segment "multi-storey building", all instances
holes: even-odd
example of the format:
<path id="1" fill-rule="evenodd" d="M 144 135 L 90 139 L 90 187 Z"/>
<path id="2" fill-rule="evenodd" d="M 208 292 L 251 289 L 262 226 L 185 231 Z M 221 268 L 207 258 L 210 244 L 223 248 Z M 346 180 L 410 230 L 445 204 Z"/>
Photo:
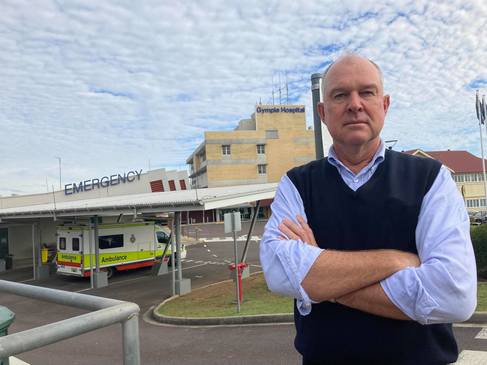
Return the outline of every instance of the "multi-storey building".
<path id="1" fill-rule="evenodd" d="M 419 149 L 404 151 L 405 153 L 438 160 L 450 170 L 459 190 L 462 194 L 466 206 L 469 211 L 475 211 L 486 210 L 485 191 L 482 164 L 482 159 L 477 157 L 466 151 L 454 151 L 450 150 L 444 151 L 432 151 L 426 152 Z"/>
<path id="2" fill-rule="evenodd" d="M 196 149 L 186 161 L 190 166 L 190 176 L 192 187 L 198 188 L 273 182 L 277 182 L 285 172 L 293 167 L 307 163 L 315 158 L 314 131 L 306 128 L 305 113 L 304 105 L 257 105 L 255 112 L 250 119 L 241 120 L 236 128 L 231 131 L 209 131 L 204 133 L 204 140 Z"/>

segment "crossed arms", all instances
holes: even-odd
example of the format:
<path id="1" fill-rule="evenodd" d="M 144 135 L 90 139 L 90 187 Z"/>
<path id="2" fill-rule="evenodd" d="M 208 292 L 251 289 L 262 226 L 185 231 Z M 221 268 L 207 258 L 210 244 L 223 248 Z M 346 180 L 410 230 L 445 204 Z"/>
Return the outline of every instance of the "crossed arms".
<path id="1" fill-rule="evenodd" d="M 303 288 L 314 302 L 318 302 L 336 299 L 338 303 L 374 314 L 390 318 L 404 320 L 410 319 L 391 302 L 381 287 L 378 282 L 398 271 L 409 266 L 418 267 L 420 263 L 417 255 L 396 250 L 375 250 L 355 252 L 347 252 L 331 250 L 323 250 L 301 283 Z M 297 223 L 287 218 L 278 226 L 283 235 L 278 238 L 282 240 L 289 239 L 298 240 L 318 248 L 313 232 L 304 219 L 298 214 L 296 218 Z"/>
<path id="2" fill-rule="evenodd" d="M 272 208 L 273 214 L 267 225 L 261 244 L 261 261 L 269 288 L 279 293 L 295 297 L 300 314 L 305 315 L 311 311 L 311 303 L 334 299 L 341 304 L 370 313 L 394 319 L 411 319 L 424 324 L 463 321 L 470 317 L 476 305 L 476 276 L 475 261 L 469 235 L 469 223 L 462 200 L 448 171 L 442 168 L 432 187 L 424 199 L 416 231 L 416 240 L 419 257 L 412 254 L 394 250 L 374 250 L 357 252 L 325 250 L 318 248 L 307 225 L 303 205 L 298 192 L 286 175 L 281 181 Z"/>

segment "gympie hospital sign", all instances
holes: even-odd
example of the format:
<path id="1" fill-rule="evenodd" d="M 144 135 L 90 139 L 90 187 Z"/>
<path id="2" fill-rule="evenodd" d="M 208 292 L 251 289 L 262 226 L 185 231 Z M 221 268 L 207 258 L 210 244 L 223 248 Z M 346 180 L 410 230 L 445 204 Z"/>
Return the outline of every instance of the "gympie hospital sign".
<path id="1" fill-rule="evenodd" d="M 71 195 L 77 193 L 93 190 L 96 188 L 99 189 L 121 184 L 126 183 L 130 183 L 136 180 L 140 180 L 142 169 L 139 171 L 130 171 L 122 174 L 116 174 L 108 176 L 104 176 L 100 178 L 95 178 L 86 180 L 76 183 L 66 184 L 64 189 L 65 195 Z"/>
<path id="2" fill-rule="evenodd" d="M 271 113 L 269 114 L 276 113 L 304 113 L 306 108 L 302 107 L 289 107 L 285 106 L 275 107 L 263 107 L 259 106 L 255 109 L 257 113 Z"/>

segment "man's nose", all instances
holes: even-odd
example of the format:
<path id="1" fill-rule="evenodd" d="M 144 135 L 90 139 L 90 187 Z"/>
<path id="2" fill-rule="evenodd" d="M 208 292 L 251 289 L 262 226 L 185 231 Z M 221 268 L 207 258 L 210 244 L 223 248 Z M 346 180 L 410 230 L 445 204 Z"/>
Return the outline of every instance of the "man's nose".
<path id="1" fill-rule="evenodd" d="M 360 95 L 356 92 L 355 92 L 350 93 L 350 94 L 348 106 L 348 110 L 351 112 L 359 112 L 363 110 L 362 99 L 361 101 Z"/>

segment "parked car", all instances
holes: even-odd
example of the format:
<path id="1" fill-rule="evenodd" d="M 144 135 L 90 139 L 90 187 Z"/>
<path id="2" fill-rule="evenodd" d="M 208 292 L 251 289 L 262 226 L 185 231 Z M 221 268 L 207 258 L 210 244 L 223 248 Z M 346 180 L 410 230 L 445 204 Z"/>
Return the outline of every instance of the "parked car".
<path id="1" fill-rule="evenodd" d="M 469 212 L 470 222 L 471 224 L 475 225 L 479 225 L 485 223 L 487 223 L 487 211 L 480 211 L 478 212 Z"/>

